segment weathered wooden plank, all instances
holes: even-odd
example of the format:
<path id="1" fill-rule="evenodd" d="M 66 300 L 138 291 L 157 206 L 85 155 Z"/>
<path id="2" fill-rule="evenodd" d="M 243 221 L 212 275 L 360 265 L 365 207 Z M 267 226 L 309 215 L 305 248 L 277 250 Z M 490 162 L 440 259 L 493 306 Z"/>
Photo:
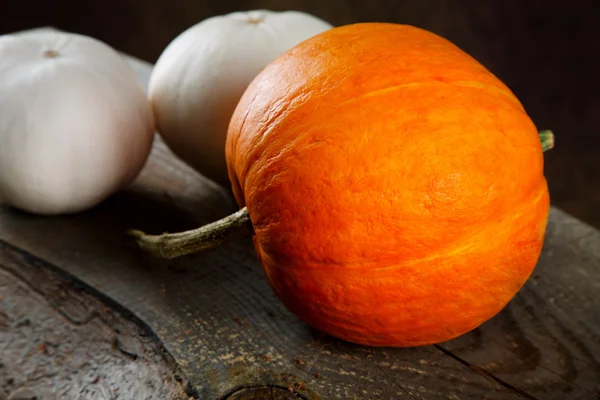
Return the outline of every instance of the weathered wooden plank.
<path id="1" fill-rule="evenodd" d="M 122 398 L 137 399 L 147 398 L 176 399 L 188 399 L 183 386 L 177 381 L 172 362 L 165 360 L 158 340 L 144 329 L 122 316 L 77 285 L 33 259 L 16 250 L 0 244 L 0 399 L 38 399 L 42 400 L 67 399 L 108 399 L 118 395 Z"/>
<path id="2" fill-rule="evenodd" d="M 330 338 L 312 330 L 288 312 L 273 295 L 255 258 L 248 231 L 242 231 L 218 249 L 169 262 L 150 258 L 127 243 L 121 235 L 128 228 L 134 227 L 153 232 L 185 229 L 222 217 L 236 208 L 229 194 L 183 165 L 157 140 L 151 158 L 135 184 L 94 209 L 76 216 L 55 218 L 40 218 L 5 208 L 0 209 L 0 240 L 20 248 L 61 268 L 115 300 L 148 324 L 194 384 L 199 398 L 258 398 L 262 395 L 283 399 L 291 391 L 305 398 L 365 399 L 520 398 L 563 399 L 596 398 L 600 395 L 598 362 L 599 308 L 597 290 L 600 280 L 598 273 L 600 238 L 596 231 L 555 209 L 551 213 L 546 246 L 535 276 L 503 312 L 476 331 L 443 345 L 408 349 L 385 349 L 357 346 Z M 150 67 L 130 58 L 143 84 L 147 83 Z"/>
<path id="3" fill-rule="evenodd" d="M 372 349 L 341 342 L 315 332 L 286 310 L 272 293 L 255 258 L 248 232 L 240 232 L 221 248 L 173 262 L 153 259 L 122 241 L 122 231 L 133 224 L 140 224 L 147 230 L 183 228 L 205 218 L 185 211 L 185 201 L 177 196 L 180 185 L 171 186 L 176 180 L 157 180 L 154 195 L 144 195 L 132 188 L 88 213 L 65 218 L 41 218 L 7 209 L 1 211 L 0 239 L 26 250 L 73 274 L 126 307 L 151 327 L 197 389 L 199 398 L 219 398 L 241 387 L 268 385 L 294 390 L 307 398 L 360 399 L 444 399 L 481 398 L 500 399 L 511 398 L 511 391 L 465 367 L 434 347 L 410 349 Z M 162 208 L 153 203 L 161 196 L 165 200 Z M 156 210 L 145 219 L 140 210 Z"/>

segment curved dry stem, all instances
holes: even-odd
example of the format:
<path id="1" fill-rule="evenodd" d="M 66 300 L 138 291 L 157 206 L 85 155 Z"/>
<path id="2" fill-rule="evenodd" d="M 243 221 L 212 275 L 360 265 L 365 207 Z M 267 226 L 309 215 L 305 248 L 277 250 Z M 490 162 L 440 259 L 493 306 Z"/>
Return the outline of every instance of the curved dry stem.
<path id="1" fill-rule="evenodd" d="M 244 224 L 249 222 L 250 218 L 246 206 L 238 211 L 226 217 L 196 229 L 177 233 L 166 233 L 158 235 L 150 235 L 138 230 L 132 229 L 127 231 L 128 235 L 133 237 L 139 246 L 144 250 L 158 257 L 170 259 L 212 248 L 220 244 L 238 228 Z"/>

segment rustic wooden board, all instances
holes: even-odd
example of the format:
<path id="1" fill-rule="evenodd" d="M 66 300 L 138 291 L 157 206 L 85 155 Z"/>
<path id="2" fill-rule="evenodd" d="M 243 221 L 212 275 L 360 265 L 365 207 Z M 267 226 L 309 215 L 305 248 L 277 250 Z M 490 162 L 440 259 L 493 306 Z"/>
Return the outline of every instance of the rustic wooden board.
<path id="1" fill-rule="evenodd" d="M 499 399 L 523 398 L 556 399 L 600 399 L 600 241 L 600 233 L 554 208 L 551 212 L 545 248 L 535 274 L 518 296 L 499 315 L 475 331 L 443 345 L 406 349 L 367 348 L 335 340 L 309 328 L 284 308 L 269 289 L 251 246 L 250 231 L 241 231 L 218 249 L 172 261 L 158 260 L 140 252 L 123 237 L 124 230 L 133 227 L 155 232 L 185 229 L 220 218 L 236 209 L 229 193 L 186 167 L 157 139 L 151 158 L 133 186 L 90 211 L 74 216 L 55 218 L 38 217 L 0 207 L 0 241 L 6 244 L 0 251 L 15 247 L 64 271 L 115 301 L 145 323 L 153 331 L 193 385 L 193 396 L 203 399 L 287 398 L 326 399 Z M 145 86 L 151 69 L 150 65 L 128 58 Z"/>
<path id="2" fill-rule="evenodd" d="M 6 208 L 0 210 L 0 240 L 24 250 L 70 273 L 116 301 L 146 323 L 154 331 L 196 389 L 198 399 L 220 398 L 240 388 L 265 385 L 279 387 L 287 396 L 289 387 L 306 398 L 341 399 L 391 399 L 402 398 L 425 399 L 461 399 L 472 394 L 475 398 L 504 399 L 516 398 L 511 389 L 464 366 L 435 347 L 398 350 L 390 349 L 372 349 L 341 342 L 315 332 L 286 310 L 271 292 L 255 257 L 248 232 L 241 231 L 222 247 L 205 253 L 169 262 L 152 258 L 140 252 L 123 238 L 123 230 L 134 225 L 150 231 L 184 229 L 227 214 L 234 205 L 223 201 L 223 195 L 168 155 L 168 151 L 158 141 L 154 157 L 138 181 L 131 189 L 116 196 L 95 209 L 76 216 L 56 218 L 40 218 Z M 170 173 L 170 179 L 158 174 L 159 169 Z"/>
<path id="3" fill-rule="evenodd" d="M 123 316 L 91 294 L 44 263 L 5 245 L 0 244 L 0 399 L 39 400 L 79 399 L 108 399 L 118 397 L 129 399 L 155 398 L 185 400 L 189 398 L 182 383 L 178 382 L 176 375 L 177 368 L 170 359 L 164 357 L 157 339 L 144 328 Z"/>

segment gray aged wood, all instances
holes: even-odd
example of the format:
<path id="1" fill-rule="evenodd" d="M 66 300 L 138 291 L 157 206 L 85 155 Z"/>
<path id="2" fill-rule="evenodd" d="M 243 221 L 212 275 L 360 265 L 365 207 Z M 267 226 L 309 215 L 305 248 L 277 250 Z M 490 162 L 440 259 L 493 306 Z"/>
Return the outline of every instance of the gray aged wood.
<path id="1" fill-rule="evenodd" d="M 118 397 L 133 399 L 140 399 L 152 397 L 184 400 L 189 398 L 182 384 L 177 381 L 172 363 L 162 355 L 158 341 L 147 331 L 104 304 L 76 283 L 62 276 L 44 263 L 0 243 L 0 399 L 108 399 Z"/>
<path id="2" fill-rule="evenodd" d="M 152 156 L 138 180 L 129 188 L 90 211 L 78 215 L 57 218 L 37 217 L 6 208 L 0 208 L 0 240 L 51 264 L 112 299 L 141 320 L 156 334 L 193 386 L 195 397 L 202 399 L 286 399 L 290 394 L 307 399 L 600 399 L 600 255 L 600 233 L 556 209 L 552 209 L 543 254 L 532 278 L 518 296 L 497 316 L 473 332 L 441 345 L 406 349 L 372 348 L 346 343 L 316 332 L 292 315 L 271 292 L 252 249 L 250 231 L 241 231 L 217 249 L 171 261 L 156 259 L 139 251 L 122 236 L 128 227 L 156 233 L 191 228 L 223 217 L 236 209 L 230 194 L 180 163 L 157 138 Z M 151 66 L 129 58 L 144 85 L 148 79 Z"/>

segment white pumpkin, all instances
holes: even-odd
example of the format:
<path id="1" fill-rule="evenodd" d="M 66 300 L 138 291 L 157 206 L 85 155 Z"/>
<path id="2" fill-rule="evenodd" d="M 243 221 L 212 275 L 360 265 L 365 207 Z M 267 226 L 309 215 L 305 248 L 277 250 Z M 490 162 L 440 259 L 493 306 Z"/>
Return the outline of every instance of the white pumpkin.
<path id="1" fill-rule="evenodd" d="M 330 24 L 316 17 L 302 12 L 292 11 L 278 12 L 266 10 L 255 10 L 244 12 L 236 12 L 206 19 L 184 31 L 169 44 L 158 59 L 149 81 L 149 98 L 152 105 L 159 133 L 170 148 L 176 155 L 203 175 L 222 185 L 229 186 L 225 155 L 225 144 L 228 125 L 238 101 L 249 84 L 260 71 L 281 54 L 308 38 L 331 28 Z"/>
<path id="2" fill-rule="evenodd" d="M 120 54 L 106 44 L 87 36 L 57 31 L 33 31 L 28 33 L 0 36 L 0 202 L 31 213 L 49 215 L 73 213 L 93 207 L 130 183 L 139 173 L 149 155 L 154 137 L 154 120 L 147 96 L 133 71 Z"/>

